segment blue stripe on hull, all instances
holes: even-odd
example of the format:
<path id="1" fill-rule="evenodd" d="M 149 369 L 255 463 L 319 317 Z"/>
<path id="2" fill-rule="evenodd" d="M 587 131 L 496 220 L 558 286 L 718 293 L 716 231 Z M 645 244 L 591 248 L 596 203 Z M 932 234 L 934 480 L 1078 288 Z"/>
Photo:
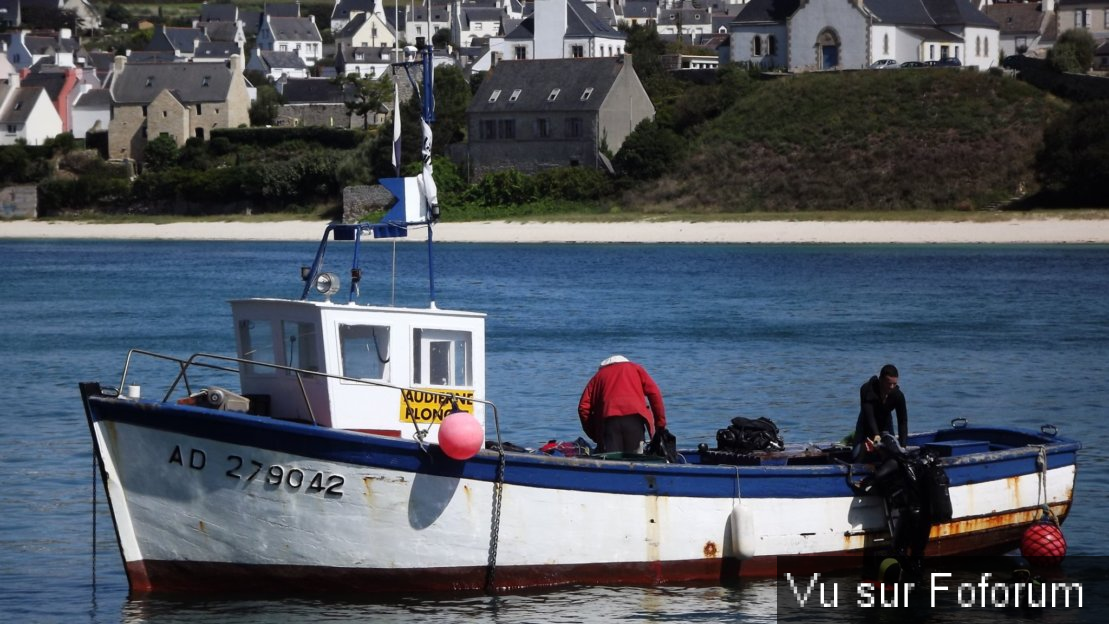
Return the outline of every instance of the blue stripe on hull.
<path id="1" fill-rule="evenodd" d="M 466 462 L 449 459 L 433 444 L 423 453 L 416 442 L 318 427 L 241 414 L 234 414 L 175 404 L 91 397 L 88 402 L 93 419 L 117 422 L 244 446 L 373 468 L 488 481 L 494 481 L 499 457 L 493 452 L 483 452 Z M 791 466 L 710 466 L 691 464 L 636 463 L 579 458 L 567 459 L 534 454 L 508 453 L 504 481 L 509 484 L 533 487 L 621 494 L 708 498 L 735 498 L 737 473 L 742 482 L 742 496 L 753 498 L 807 498 L 853 496 L 845 481 L 845 470 L 841 465 Z M 969 428 L 959 431 L 968 435 L 1011 437 L 1024 441 L 1025 446 L 950 460 L 947 471 L 952 487 L 1035 473 L 1038 447 L 1026 445 L 1037 440 L 1048 447 L 1048 468 L 1074 465 L 1079 443 L 1017 430 Z"/>

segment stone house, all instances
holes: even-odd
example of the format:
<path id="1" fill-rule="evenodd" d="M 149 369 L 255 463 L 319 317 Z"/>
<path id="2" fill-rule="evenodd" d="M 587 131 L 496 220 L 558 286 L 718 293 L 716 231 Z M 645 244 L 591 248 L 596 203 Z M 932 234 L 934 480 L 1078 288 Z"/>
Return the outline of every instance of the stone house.
<path id="1" fill-rule="evenodd" d="M 631 55 L 625 54 L 617 57 L 512 61 L 502 62 L 487 74 L 467 111 L 468 136 L 467 169 L 476 178 L 505 167 L 530 172 L 556 167 L 575 166 L 606 169 L 610 166 L 601 150 L 616 152 L 640 121 L 653 119 L 655 110 L 633 68 Z"/>
<path id="2" fill-rule="evenodd" d="M 249 124 L 249 96 L 243 72 L 242 57 L 235 55 L 227 64 L 211 63 L 129 63 L 126 57 L 117 56 L 109 89 L 112 101 L 112 118 L 109 128 L 109 157 L 113 159 L 134 159 L 140 161 L 147 141 L 163 134 L 172 136 L 180 147 L 192 136 L 207 140 L 212 129 L 237 127 Z"/>

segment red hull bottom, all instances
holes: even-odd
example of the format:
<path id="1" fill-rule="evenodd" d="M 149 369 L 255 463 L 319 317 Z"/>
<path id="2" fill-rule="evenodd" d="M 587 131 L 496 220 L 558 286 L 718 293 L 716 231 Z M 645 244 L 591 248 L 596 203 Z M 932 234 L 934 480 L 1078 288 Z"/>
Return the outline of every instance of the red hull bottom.
<path id="1" fill-rule="evenodd" d="M 529 566 L 497 566 L 490 584 L 487 567 L 451 567 L 408 569 L 378 569 L 283 565 L 257 565 L 205 562 L 159 561 L 154 560 L 130 562 L 125 566 L 132 592 L 137 594 L 164 593 L 279 594 L 367 594 L 439 592 L 482 592 L 489 586 L 501 591 L 574 585 L 624 585 L 647 586 L 669 584 L 729 583 L 741 578 L 772 578 L 778 576 L 778 556 L 765 556 L 741 561 L 730 558 L 707 558 L 698 560 Z M 928 555 L 999 555 L 1017 549 L 1025 525 L 1000 527 L 971 534 L 951 535 L 935 538 L 929 543 Z M 807 573 L 843 568 L 843 564 L 881 551 L 850 551 L 822 553 L 818 556 L 790 557 L 790 572 Z"/>

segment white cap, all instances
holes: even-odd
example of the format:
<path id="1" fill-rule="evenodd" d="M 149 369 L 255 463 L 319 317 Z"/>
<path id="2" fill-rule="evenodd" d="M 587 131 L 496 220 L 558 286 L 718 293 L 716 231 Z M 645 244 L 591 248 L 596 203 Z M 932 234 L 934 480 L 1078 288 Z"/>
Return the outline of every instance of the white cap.
<path id="1" fill-rule="evenodd" d="M 602 361 L 599 368 L 603 368 L 603 367 L 611 364 L 628 362 L 629 360 L 625 357 L 621 355 L 613 355 L 608 358 Z"/>

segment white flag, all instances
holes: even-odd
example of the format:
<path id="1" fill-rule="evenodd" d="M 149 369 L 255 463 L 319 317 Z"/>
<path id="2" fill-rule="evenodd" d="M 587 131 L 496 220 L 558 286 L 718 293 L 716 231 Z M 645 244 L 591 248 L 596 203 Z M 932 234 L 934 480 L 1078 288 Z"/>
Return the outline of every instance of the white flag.
<path id="1" fill-rule="evenodd" d="M 401 124 L 399 115 L 400 111 L 399 86 L 394 80 L 394 97 L 393 120 L 393 132 L 392 163 L 398 177 L 401 175 L 400 168 L 401 130 Z"/>

